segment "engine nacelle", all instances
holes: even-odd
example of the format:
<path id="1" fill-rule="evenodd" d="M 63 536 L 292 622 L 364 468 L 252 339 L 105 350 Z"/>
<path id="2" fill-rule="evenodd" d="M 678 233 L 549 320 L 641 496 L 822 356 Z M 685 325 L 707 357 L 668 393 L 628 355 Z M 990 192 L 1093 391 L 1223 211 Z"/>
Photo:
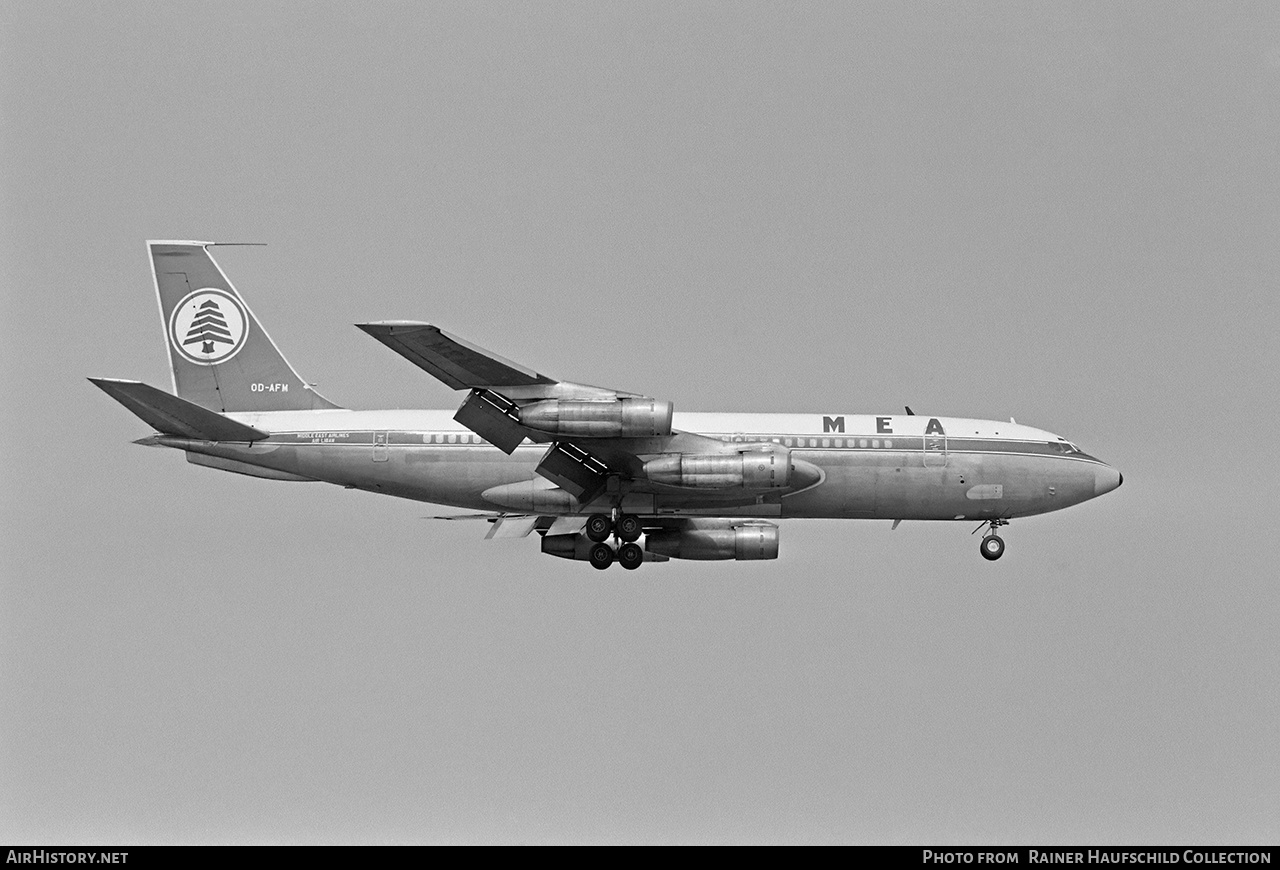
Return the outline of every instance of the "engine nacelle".
<path id="1" fill-rule="evenodd" d="M 570 534 L 544 535 L 541 540 L 540 548 L 542 553 L 571 560 L 588 560 L 590 548 L 595 544 L 583 534 L 577 533 Z"/>
<path id="2" fill-rule="evenodd" d="M 604 401 L 541 400 L 522 407 L 518 411 L 519 422 L 528 428 L 569 437 L 664 437 L 672 434 L 673 403 L 647 398 L 624 398 Z"/>
<path id="3" fill-rule="evenodd" d="M 659 484 L 680 487 L 718 489 L 740 488 L 756 491 L 790 488 L 792 466 L 789 449 L 773 444 L 733 454 L 669 454 L 650 460 L 644 464 L 644 471 L 649 480 Z"/>
<path id="4" fill-rule="evenodd" d="M 540 548 L 542 553 L 566 559 L 578 561 L 586 561 L 590 559 L 590 549 L 597 544 L 592 541 L 583 533 L 571 533 L 569 534 L 544 535 L 541 540 Z M 666 556 L 653 552 L 645 551 L 643 562 L 663 562 L 668 561 Z"/>
<path id="5" fill-rule="evenodd" d="M 519 511 L 550 514 L 569 513 L 577 509 L 578 503 L 570 493 L 561 488 L 552 486 L 549 481 L 539 478 L 531 480 L 490 487 L 482 492 L 482 498 L 491 503 Z"/>
<path id="6" fill-rule="evenodd" d="M 779 528 L 768 523 L 741 525 L 729 528 L 709 528 L 675 529 L 650 532 L 646 536 L 645 548 L 647 552 L 678 559 L 699 560 L 769 560 L 778 558 L 779 546 Z"/>

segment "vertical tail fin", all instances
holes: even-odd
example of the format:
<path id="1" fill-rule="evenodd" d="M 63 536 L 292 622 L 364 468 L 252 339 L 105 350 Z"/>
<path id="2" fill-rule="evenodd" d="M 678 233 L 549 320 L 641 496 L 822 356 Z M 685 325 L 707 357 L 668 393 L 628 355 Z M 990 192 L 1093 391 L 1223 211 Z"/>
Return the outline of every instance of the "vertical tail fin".
<path id="1" fill-rule="evenodd" d="M 148 245 L 171 365 L 176 396 L 217 412 L 328 409 L 338 407 L 308 386 L 290 365 L 210 255 L 207 242 L 185 241 L 148 241 Z"/>

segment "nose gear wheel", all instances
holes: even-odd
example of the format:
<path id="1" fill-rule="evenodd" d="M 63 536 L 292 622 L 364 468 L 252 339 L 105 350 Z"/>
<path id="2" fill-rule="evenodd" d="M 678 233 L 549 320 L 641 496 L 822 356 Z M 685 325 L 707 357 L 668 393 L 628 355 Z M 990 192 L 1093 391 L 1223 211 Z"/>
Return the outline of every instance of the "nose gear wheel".
<path id="1" fill-rule="evenodd" d="M 1007 519 L 997 518 L 982 523 L 974 532 L 975 533 L 985 527 L 989 527 L 989 531 L 982 539 L 980 546 L 980 552 L 984 559 L 991 561 L 998 560 L 1003 554 L 1005 550 L 1005 544 L 1002 538 L 996 534 L 998 527 L 1010 524 Z"/>

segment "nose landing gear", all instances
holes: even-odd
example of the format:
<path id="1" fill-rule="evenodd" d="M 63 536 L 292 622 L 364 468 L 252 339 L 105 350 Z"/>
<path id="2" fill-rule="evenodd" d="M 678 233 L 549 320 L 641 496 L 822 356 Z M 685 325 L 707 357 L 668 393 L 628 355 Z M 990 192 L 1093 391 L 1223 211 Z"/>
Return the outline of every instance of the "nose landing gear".
<path id="1" fill-rule="evenodd" d="M 996 518 L 982 524 L 974 530 L 974 534 L 985 526 L 989 526 L 990 530 L 982 539 L 980 545 L 980 551 L 983 558 L 989 561 L 998 560 L 1003 554 L 1005 550 L 1005 544 L 1002 538 L 996 533 L 998 528 L 1009 523 L 1006 519 Z"/>

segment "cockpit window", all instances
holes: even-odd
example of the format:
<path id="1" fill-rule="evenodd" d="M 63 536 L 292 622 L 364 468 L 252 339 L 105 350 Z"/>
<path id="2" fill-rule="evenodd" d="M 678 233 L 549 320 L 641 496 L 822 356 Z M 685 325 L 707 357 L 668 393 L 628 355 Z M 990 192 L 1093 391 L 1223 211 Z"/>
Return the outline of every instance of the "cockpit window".
<path id="1" fill-rule="evenodd" d="M 1064 439 L 1060 439 L 1055 445 L 1060 452 L 1064 454 L 1068 454 L 1083 453 L 1075 444 Z"/>

